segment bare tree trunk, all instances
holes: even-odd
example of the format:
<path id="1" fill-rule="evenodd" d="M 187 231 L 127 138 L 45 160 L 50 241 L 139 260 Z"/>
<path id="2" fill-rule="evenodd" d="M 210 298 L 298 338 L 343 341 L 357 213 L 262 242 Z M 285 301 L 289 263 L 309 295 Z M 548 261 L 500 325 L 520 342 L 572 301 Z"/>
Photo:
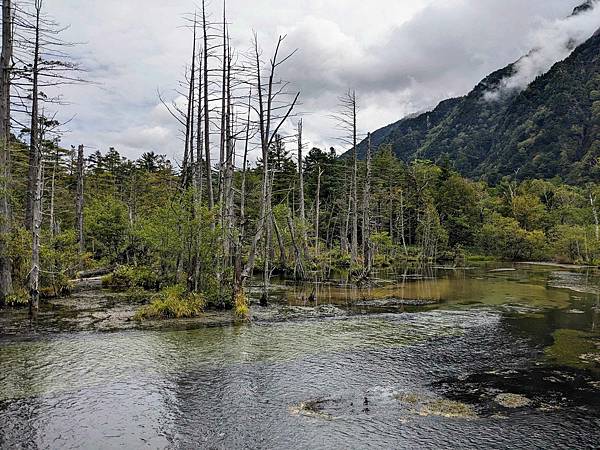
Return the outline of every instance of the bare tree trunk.
<path id="1" fill-rule="evenodd" d="M 76 217 L 77 239 L 80 256 L 85 252 L 84 229 L 84 219 L 83 215 L 84 201 L 84 146 L 80 144 L 78 148 L 77 167 L 77 185 L 76 208 Z"/>
<path id="2" fill-rule="evenodd" d="M 350 224 L 350 220 L 352 211 L 352 185 L 348 192 L 348 197 L 347 208 L 345 216 L 344 227 L 343 232 L 341 238 L 341 249 L 344 254 L 348 254 L 349 251 L 348 238 Z"/>
<path id="3" fill-rule="evenodd" d="M 202 120 L 202 75 L 202 52 L 199 52 L 198 59 L 198 75 L 197 110 L 197 124 L 196 147 L 196 164 L 194 172 L 195 178 L 195 188 L 197 191 L 197 195 L 198 199 L 197 202 L 199 206 L 202 204 L 203 186 L 202 166 L 203 160 L 203 143 Z"/>
<path id="4" fill-rule="evenodd" d="M 596 198 L 593 194 L 591 190 L 590 189 L 589 195 L 589 199 L 595 224 L 595 236 L 597 241 L 600 241 L 600 229 L 599 216 L 598 211 L 596 205 Z"/>
<path id="5" fill-rule="evenodd" d="M 55 215 L 55 202 L 56 180 L 56 174 L 59 162 L 59 149 L 57 145 L 54 157 L 52 169 L 51 185 L 50 198 L 49 223 L 50 227 L 51 235 L 54 239 L 57 233 L 57 229 Z"/>
<path id="6" fill-rule="evenodd" d="M 288 214 L 287 219 L 288 226 L 290 233 L 291 239 L 294 250 L 295 255 L 294 278 L 298 281 L 305 279 L 305 274 L 302 259 L 302 253 L 300 248 L 296 240 L 293 222 L 291 216 Z"/>
<path id="7" fill-rule="evenodd" d="M 244 152 L 242 170 L 241 190 L 240 199 L 240 216 L 241 234 L 240 232 L 242 243 L 245 233 L 245 213 L 246 191 L 246 182 L 247 160 L 249 144 L 250 135 L 251 117 L 251 103 L 252 93 L 250 89 L 248 98 L 247 121 L 246 125 L 245 136 Z"/>
<path id="8" fill-rule="evenodd" d="M 208 55 L 208 25 L 206 21 L 205 0 L 203 0 L 202 3 L 203 29 L 203 43 L 204 47 L 203 51 L 204 59 L 203 75 L 204 103 L 204 143 L 206 166 L 206 173 L 208 200 L 208 205 L 211 210 L 214 206 L 214 197 L 212 179 L 212 170 L 210 150 L 210 125 L 208 79 Z"/>
<path id="9" fill-rule="evenodd" d="M 317 187 L 316 191 L 315 212 L 315 253 L 318 259 L 319 253 L 319 247 L 320 241 L 319 237 L 320 229 L 319 230 L 320 224 L 320 200 L 321 178 L 323 171 L 318 164 L 317 169 Z"/>
<path id="10" fill-rule="evenodd" d="M 403 190 L 400 190 L 400 217 L 401 237 L 402 243 L 405 256 L 408 256 L 408 252 L 407 247 L 405 235 L 405 218 L 404 201 L 404 197 Z"/>
<path id="11" fill-rule="evenodd" d="M 40 287 L 40 243 L 42 215 L 41 206 L 42 202 L 43 182 L 43 168 L 42 164 L 38 164 L 37 168 L 35 184 L 36 190 L 33 196 L 32 213 L 33 222 L 32 225 L 32 248 L 31 269 L 29 275 L 29 311 L 30 315 L 36 314 L 39 307 Z M 40 159 L 39 154 L 37 159 Z"/>
<path id="12" fill-rule="evenodd" d="M 194 123 L 194 117 L 195 81 L 196 69 L 195 71 L 196 57 L 196 40 L 197 32 L 196 19 L 194 16 L 193 27 L 193 43 L 189 84 L 187 102 L 187 110 L 185 126 L 185 137 L 184 152 L 182 168 L 182 175 L 181 184 L 183 189 L 188 189 L 190 182 L 190 171 L 191 161 L 193 161 Z"/>
<path id="13" fill-rule="evenodd" d="M 287 270 L 287 261 L 285 245 L 279 227 L 275 218 L 271 212 L 271 218 L 273 227 L 275 231 L 276 236 L 278 243 L 280 255 L 280 270 Z"/>
<path id="14" fill-rule="evenodd" d="M 304 187 L 303 164 L 303 144 L 302 140 L 303 124 L 302 118 L 298 122 L 298 163 L 299 185 L 299 211 L 301 223 L 301 233 L 303 254 L 306 255 L 307 253 L 308 242 L 306 224 Z"/>
<path id="15" fill-rule="evenodd" d="M 0 84 L 0 306 L 13 291 L 12 280 L 12 263 L 8 253 L 8 238 L 12 225 L 10 202 L 10 146 L 11 114 L 10 103 L 12 59 L 13 49 L 13 33 L 12 24 L 13 12 L 11 0 L 4 0 L 2 4 L 2 50 L 0 58 L 1 73 Z"/>
<path id="16" fill-rule="evenodd" d="M 28 177 L 28 187 L 25 220 L 25 226 L 27 230 L 31 232 L 34 226 L 33 209 L 34 200 L 37 192 L 38 168 L 41 164 L 40 157 L 39 126 L 39 68 L 40 36 L 40 23 L 42 4 L 42 0 L 35 0 L 35 11 L 36 16 L 35 35 L 32 75 L 32 104 L 30 134 L 29 164 Z"/>
<path id="17" fill-rule="evenodd" d="M 363 244 L 364 266 L 365 273 L 364 276 L 368 277 L 372 268 L 372 250 L 370 220 L 370 193 L 371 185 L 370 187 L 371 179 L 371 135 L 369 132 L 368 136 L 366 162 L 366 170 L 365 183 L 363 195 L 363 228 L 362 232 Z"/>
<path id="18" fill-rule="evenodd" d="M 356 262 L 358 251 L 358 219 L 357 178 L 358 169 L 357 166 L 357 108 L 355 91 L 352 91 L 352 121 L 353 155 L 352 191 L 352 234 L 351 253 L 352 261 Z"/>
<path id="19" fill-rule="evenodd" d="M 227 48 L 226 15 L 226 1 L 223 0 L 223 40 L 222 45 L 223 49 L 222 60 L 222 70 L 221 111 L 220 142 L 219 176 L 218 179 L 218 193 L 219 203 L 223 208 L 224 170 L 226 146 L 227 133 L 226 128 L 226 97 L 227 57 Z"/>

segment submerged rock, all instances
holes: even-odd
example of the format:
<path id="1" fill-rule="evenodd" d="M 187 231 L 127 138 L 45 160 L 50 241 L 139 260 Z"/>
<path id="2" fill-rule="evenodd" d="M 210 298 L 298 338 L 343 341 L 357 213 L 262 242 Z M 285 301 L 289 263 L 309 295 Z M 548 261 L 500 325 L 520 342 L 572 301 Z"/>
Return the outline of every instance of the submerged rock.
<path id="1" fill-rule="evenodd" d="M 531 404 L 531 400 L 524 396 L 518 394 L 508 393 L 503 393 L 497 395 L 494 400 L 500 405 L 506 408 L 519 408 L 527 406 Z"/>
<path id="2" fill-rule="evenodd" d="M 316 399 L 314 400 L 305 401 L 290 407 L 290 414 L 323 419 L 329 420 L 334 419 L 332 415 L 328 413 L 323 411 L 323 405 L 327 403 L 329 400 Z"/>
<path id="3" fill-rule="evenodd" d="M 474 419 L 479 417 L 471 405 L 462 402 L 446 399 L 434 398 L 413 393 L 394 394 L 394 398 L 403 403 L 411 405 L 411 412 L 415 413 L 421 416 L 436 416 L 448 418 L 467 419 Z"/>
<path id="4" fill-rule="evenodd" d="M 367 307 L 390 307 L 413 306 L 424 306 L 431 305 L 440 303 L 436 300 L 430 299 L 411 299 L 389 298 L 383 299 L 365 300 L 355 303 L 356 306 Z"/>

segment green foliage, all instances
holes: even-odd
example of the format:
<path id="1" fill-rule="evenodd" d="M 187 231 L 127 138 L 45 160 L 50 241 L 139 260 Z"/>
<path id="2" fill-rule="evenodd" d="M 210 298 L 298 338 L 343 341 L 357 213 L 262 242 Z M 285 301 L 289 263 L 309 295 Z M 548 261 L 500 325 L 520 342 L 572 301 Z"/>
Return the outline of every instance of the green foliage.
<path id="1" fill-rule="evenodd" d="M 580 264 L 583 263 L 594 263 L 600 261 L 600 241 L 596 240 L 595 235 L 595 231 L 592 226 L 584 227 L 586 226 L 559 225 L 553 231 L 551 237 L 551 250 L 553 258 L 558 261 Z"/>
<path id="2" fill-rule="evenodd" d="M 545 235 L 541 230 L 531 232 L 521 228 L 519 224 L 515 219 L 502 216 L 498 214 L 493 214 L 489 221 L 484 224 L 479 234 L 479 246 L 488 254 L 512 260 L 529 260 L 542 259 L 545 255 Z"/>
<path id="3" fill-rule="evenodd" d="M 97 259 L 105 259 L 111 262 L 118 260 L 121 255 L 124 251 L 126 246 L 126 238 L 129 225 L 127 205 L 122 201 L 115 197 L 110 195 L 100 195 L 91 200 L 85 208 L 84 215 L 85 221 L 84 226 L 87 241 Z"/>
<path id="4" fill-rule="evenodd" d="M 206 305 L 206 301 L 202 294 L 196 293 L 187 293 L 182 285 L 176 285 L 165 288 L 161 291 L 156 298 L 151 301 L 150 304 L 144 306 L 138 310 L 134 316 L 134 320 L 140 321 L 145 320 L 174 319 L 192 318 L 201 316 Z"/>
<path id="5" fill-rule="evenodd" d="M 29 301 L 29 295 L 26 289 L 22 287 L 18 287 L 13 293 L 5 298 L 4 302 L 5 306 L 12 307 L 20 307 L 27 306 Z"/>
<path id="6" fill-rule="evenodd" d="M 148 267 L 142 266 L 120 266 L 111 273 L 102 278 L 102 282 L 103 286 L 119 289 L 142 288 L 147 290 L 151 289 L 155 289 L 159 286 L 160 281 L 155 271 Z"/>

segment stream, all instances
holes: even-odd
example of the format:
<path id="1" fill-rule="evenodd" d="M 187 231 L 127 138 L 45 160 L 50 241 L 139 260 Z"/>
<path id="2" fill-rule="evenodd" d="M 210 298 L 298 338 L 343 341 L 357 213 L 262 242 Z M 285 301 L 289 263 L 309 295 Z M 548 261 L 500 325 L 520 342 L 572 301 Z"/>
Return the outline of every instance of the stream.
<path id="1" fill-rule="evenodd" d="M 600 273 L 597 269 L 530 265 L 482 266 L 465 270 L 437 269 L 380 273 L 376 288 L 358 289 L 338 279 L 301 285 L 274 279 L 271 306 L 263 310 L 253 303 L 254 320 L 249 324 L 232 324 L 229 316 L 204 323 L 190 322 L 144 327 L 128 321 L 128 300 L 107 292 L 78 294 L 43 311 L 34 327 L 27 326 L 23 311 L 0 310 L 0 449 L 112 448 L 223 448 L 339 449 L 358 448 L 598 448 L 600 440 Z M 314 291 L 317 302 L 307 300 Z"/>

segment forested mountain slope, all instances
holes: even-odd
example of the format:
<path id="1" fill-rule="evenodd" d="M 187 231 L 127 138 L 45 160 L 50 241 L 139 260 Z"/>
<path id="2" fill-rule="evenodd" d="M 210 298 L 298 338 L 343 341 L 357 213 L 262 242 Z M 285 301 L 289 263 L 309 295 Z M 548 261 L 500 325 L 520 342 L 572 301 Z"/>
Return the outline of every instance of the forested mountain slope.
<path id="1" fill-rule="evenodd" d="M 448 158 L 463 175 L 495 182 L 503 176 L 517 174 L 518 178 L 548 178 L 559 176 L 572 183 L 600 179 L 600 34 L 599 32 L 579 47 L 566 59 L 554 65 L 550 71 L 539 77 L 522 92 L 499 90 L 502 80 L 511 75 L 515 69 L 513 64 L 488 76 L 466 96 L 443 101 L 433 111 L 407 118 L 372 133 L 372 144 L 375 149 L 388 144 L 402 160 L 427 159 L 435 161 Z M 365 156 L 366 140 L 359 145 L 359 156 Z"/>

